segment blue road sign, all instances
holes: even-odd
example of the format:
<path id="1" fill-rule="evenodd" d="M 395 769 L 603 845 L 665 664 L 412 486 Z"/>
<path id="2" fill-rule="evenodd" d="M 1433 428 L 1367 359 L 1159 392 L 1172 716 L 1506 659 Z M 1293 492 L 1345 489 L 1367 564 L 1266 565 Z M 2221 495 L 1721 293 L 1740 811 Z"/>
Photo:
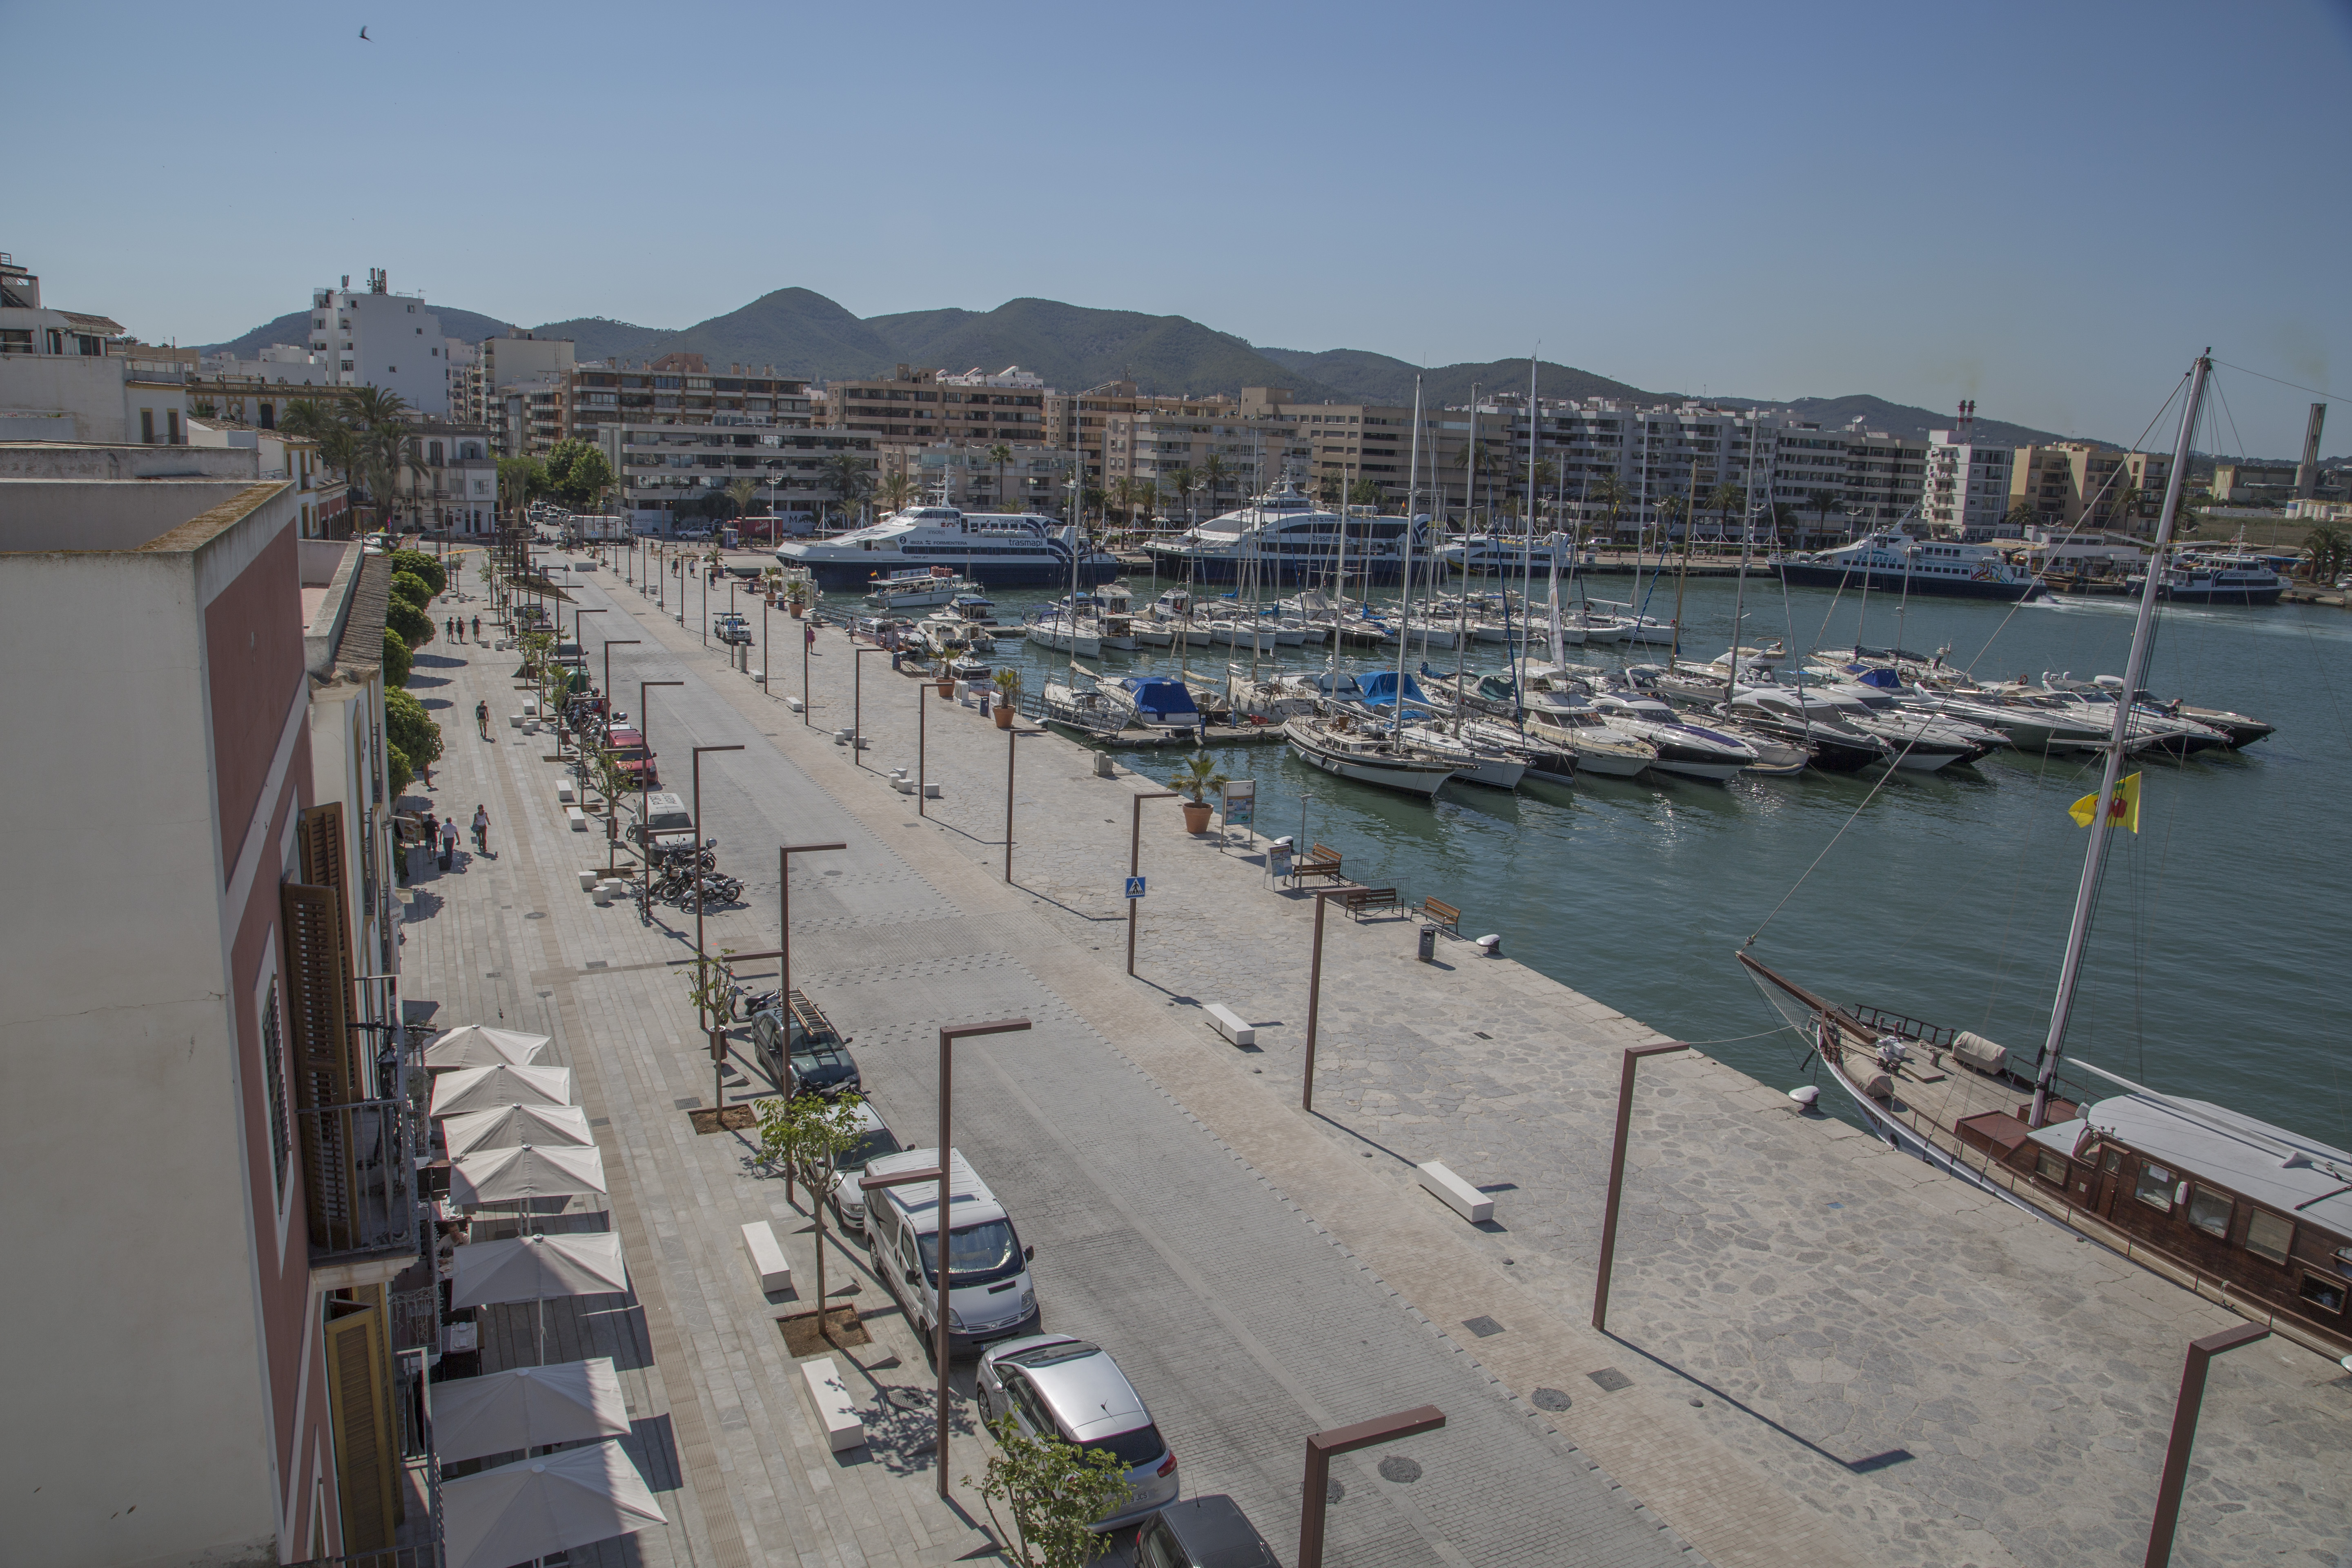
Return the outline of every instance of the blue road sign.
<path id="1" fill-rule="evenodd" d="M 1125 879 L 1124 896 L 1129 900 L 1139 900 L 1146 897 L 1146 879 L 1140 875 Z"/>

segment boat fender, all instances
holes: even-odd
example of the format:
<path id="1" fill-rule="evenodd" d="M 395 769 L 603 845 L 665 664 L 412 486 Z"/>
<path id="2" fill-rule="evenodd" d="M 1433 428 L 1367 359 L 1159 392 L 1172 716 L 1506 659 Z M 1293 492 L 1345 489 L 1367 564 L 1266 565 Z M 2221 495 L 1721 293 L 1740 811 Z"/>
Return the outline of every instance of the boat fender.
<path id="1" fill-rule="evenodd" d="M 1818 1086 L 1807 1085 L 1790 1091 L 1788 1096 L 1802 1110 L 1810 1111 L 1816 1109 L 1820 1092 Z"/>

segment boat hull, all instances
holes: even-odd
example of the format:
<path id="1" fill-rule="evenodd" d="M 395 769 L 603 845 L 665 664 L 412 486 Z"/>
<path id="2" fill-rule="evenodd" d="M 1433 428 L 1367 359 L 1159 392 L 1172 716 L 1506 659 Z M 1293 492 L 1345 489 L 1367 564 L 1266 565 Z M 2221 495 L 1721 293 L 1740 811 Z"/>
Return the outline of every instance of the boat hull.
<path id="1" fill-rule="evenodd" d="M 976 556 L 940 562 L 956 569 L 963 577 L 990 587 L 1066 586 L 1072 578 L 1069 561 L 1042 554 L 993 562 Z M 805 567 L 824 592 L 870 592 L 875 586 L 877 552 L 861 552 L 858 559 L 830 560 L 789 554 L 789 547 L 775 553 L 782 565 Z M 1086 587 L 1114 581 L 1120 570 L 1114 560 L 1078 569 L 1078 582 Z"/>
<path id="2" fill-rule="evenodd" d="M 2030 601 L 2046 596 L 2046 590 L 2039 581 L 2021 583 L 1935 577 L 1890 570 L 1790 563 L 1782 563 L 1779 569 L 1784 584 L 1860 592 L 1865 585 L 1877 592 L 1906 593 L 1915 596 L 1937 596 L 2011 602 Z"/>
<path id="3" fill-rule="evenodd" d="M 2182 605 L 2226 606 L 2262 606 L 2277 605 L 2284 590 L 2284 584 L 2276 586 L 2262 587 L 2237 587 L 2217 586 L 2176 587 L 2159 584 L 2158 595 L 2160 599 Z"/>
<path id="4" fill-rule="evenodd" d="M 1304 763 L 1334 775 L 1412 795 L 1431 797 L 1454 775 L 1451 768 L 1427 766 L 1384 757 L 1377 753 L 1355 753 L 1334 751 L 1302 739 L 1295 722 L 1286 724 L 1286 741 L 1294 753 Z"/>
<path id="5" fill-rule="evenodd" d="M 1328 584 L 1338 563 L 1334 558 L 1304 556 L 1294 558 L 1191 554 L 1180 550 L 1146 547 L 1162 576 L 1182 576 L 1189 571 L 1192 581 L 1202 584 L 1236 584 L 1245 577 L 1255 586 L 1267 589 Z M 1393 585 L 1402 580 L 1402 558 L 1379 557 L 1367 561 L 1351 552 L 1344 565 L 1351 595 L 1359 584 Z"/>

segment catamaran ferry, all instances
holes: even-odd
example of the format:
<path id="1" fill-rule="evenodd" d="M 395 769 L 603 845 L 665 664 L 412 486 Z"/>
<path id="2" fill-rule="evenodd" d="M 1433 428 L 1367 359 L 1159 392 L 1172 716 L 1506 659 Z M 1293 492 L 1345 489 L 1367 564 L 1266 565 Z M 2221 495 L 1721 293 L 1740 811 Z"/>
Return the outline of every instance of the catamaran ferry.
<path id="1" fill-rule="evenodd" d="M 2032 572 L 2012 563 L 2001 550 L 1985 545 L 1913 539 L 1900 532 L 1887 531 L 1840 549 L 1781 557 L 1776 563 L 1784 582 L 1790 584 L 1859 590 L 1866 586 L 1878 591 L 1922 595 L 1993 599 L 2013 602 L 2044 597 L 2047 590 Z"/>
<path id="2" fill-rule="evenodd" d="M 923 506 L 906 509 L 868 526 L 837 535 L 785 541 L 773 553 L 784 565 L 808 568 L 823 590 L 866 589 L 915 567 L 945 567 L 988 586 L 1066 586 L 1072 580 L 1074 552 L 1079 584 L 1089 586 L 1114 579 L 1120 570 L 1116 557 L 1086 545 L 1077 529 L 1040 514 L 965 513 L 952 507 Z"/>
<path id="3" fill-rule="evenodd" d="M 1424 560 L 1430 539 L 1427 519 L 1372 514 L 1357 508 L 1343 513 L 1324 508 L 1286 480 L 1247 505 L 1198 524 L 1173 539 L 1146 546 L 1164 575 L 1182 577 L 1188 569 L 1196 584 L 1235 584 L 1247 580 L 1267 588 L 1328 583 L 1340 567 L 1344 520 L 1344 569 L 1351 582 L 1394 584 L 1401 581 L 1409 531 L 1416 560 Z"/>

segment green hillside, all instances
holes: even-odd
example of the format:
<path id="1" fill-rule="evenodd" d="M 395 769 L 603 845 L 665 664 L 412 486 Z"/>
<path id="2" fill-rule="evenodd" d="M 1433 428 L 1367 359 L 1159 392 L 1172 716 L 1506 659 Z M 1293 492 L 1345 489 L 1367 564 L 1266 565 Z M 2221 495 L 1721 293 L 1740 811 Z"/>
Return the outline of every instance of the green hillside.
<path id="1" fill-rule="evenodd" d="M 1063 390 L 1079 390 L 1111 380 L 1133 379 L 1143 392 L 1160 394 L 1236 392 L 1245 384 L 1297 384 L 1297 374 L 1262 355 L 1244 340 L 1213 331 L 1186 318 L 1081 307 L 1039 299 L 1016 299 L 985 313 L 939 310 L 877 319 L 872 324 L 886 331 L 899 361 L 960 371 L 976 366 L 992 372 L 1018 363 Z"/>
<path id="2" fill-rule="evenodd" d="M 650 328 L 599 317 L 590 317 L 547 323 L 532 329 L 533 336 L 543 339 L 572 339 L 575 343 L 575 359 L 582 361 L 623 357 L 637 361 L 658 352 L 653 345 L 676 335 L 674 330 Z"/>
<path id="3" fill-rule="evenodd" d="M 1256 352 L 1289 368 L 1294 375 L 1331 386 L 1336 395 L 1357 400 L 1410 405 L 1416 367 L 1389 356 L 1362 351 L 1338 350 L 1320 353 L 1267 348 Z M 1424 402 L 1433 406 L 1469 403 L 1475 386 L 1485 393 L 1525 389 L 1528 378 L 1528 361 L 1454 363 L 1422 372 Z M 1651 402 L 1668 395 L 1649 393 L 1570 366 L 1538 361 L 1538 395 L 1549 397 L 1611 396 Z"/>

